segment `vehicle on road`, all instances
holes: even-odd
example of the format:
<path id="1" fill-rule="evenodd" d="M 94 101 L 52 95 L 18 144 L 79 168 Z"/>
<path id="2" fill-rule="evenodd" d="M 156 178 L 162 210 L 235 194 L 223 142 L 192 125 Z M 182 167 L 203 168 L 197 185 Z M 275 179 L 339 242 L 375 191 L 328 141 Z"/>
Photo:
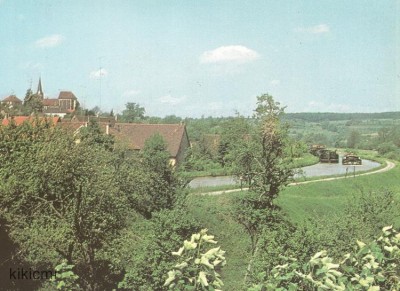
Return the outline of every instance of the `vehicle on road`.
<path id="1" fill-rule="evenodd" d="M 324 149 L 325 150 L 321 150 L 320 153 L 319 158 L 320 156 L 320 162 L 323 163 L 339 163 L 339 156 L 337 152 L 332 150 Z"/>
<path id="2" fill-rule="evenodd" d="M 358 156 L 352 153 L 347 153 L 349 154 L 345 154 L 342 159 L 342 164 L 345 165 L 362 165 L 362 159 Z"/>

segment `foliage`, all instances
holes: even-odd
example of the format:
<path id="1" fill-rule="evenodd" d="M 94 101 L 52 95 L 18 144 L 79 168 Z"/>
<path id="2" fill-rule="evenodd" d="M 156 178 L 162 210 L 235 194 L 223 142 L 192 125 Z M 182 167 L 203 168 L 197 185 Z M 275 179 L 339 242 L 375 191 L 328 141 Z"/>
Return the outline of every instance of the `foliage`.
<path id="1" fill-rule="evenodd" d="M 314 252 L 318 250 L 314 230 L 301 225 L 296 225 L 287 220 L 288 219 L 281 214 L 274 222 L 263 228 L 258 240 L 256 253 L 253 258 L 250 271 L 247 278 L 247 282 L 258 282 L 258 274 L 260 273 L 271 274 L 271 272 L 275 266 L 280 264 L 285 263 L 281 256 L 294 257 L 301 262 L 305 262 Z"/>
<path id="2" fill-rule="evenodd" d="M 125 226 L 126 198 L 115 178 L 116 171 L 111 167 L 112 155 L 100 147 L 93 147 L 76 143 L 72 135 L 46 122 L 37 121 L 32 124 L 27 122 L 20 126 L 11 125 L 0 129 L 0 177 L 3 182 L 0 186 L 0 215 L 5 219 L 10 230 L 10 237 L 19 244 L 22 256 L 30 263 L 55 265 L 61 259 L 66 259 L 68 263 L 76 265 L 81 285 L 88 290 L 100 287 L 105 276 L 100 276 L 99 264 L 96 260 L 96 253 Z"/>
<path id="3" fill-rule="evenodd" d="M 361 135 L 359 131 L 352 129 L 354 130 L 351 130 L 348 136 L 347 141 L 347 147 L 352 148 L 356 148 L 360 141 L 361 137 Z"/>
<path id="4" fill-rule="evenodd" d="M 134 290 L 161 290 L 168 289 L 163 286 L 166 276 L 166 270 L 170 270 L 174 265 L 174 260 L 171 251 L 179 247 L 182 241 L 192 233 L 201 229 L 192 217 L 187 215 L 185 210 L 180 208 L 171 210 L 163 210 L 154 214 L 151 220 L 146 221 L 140 228 L 140 224 L 136 223 L 129 231 L 131 234 L 137 232 L 136 239 L 129 236 L 125 239 L 117 239 L 120 241 L 110 245 L 110 256 L 120 261 L 125 261 L 121 267 L 127 270 L 124 279 L 119 283 L 119 288 Z M 120 251 L 116 257 L 115 250 L 116 245 Z"/>
<path id="5" fill-rule="evenodd" d="M 37 113 L 42 112 L 43 108 L 43 105 L 42 98 L 40 95 L 36 94 L 33 93 L 31 89 L 28 89 L 25 96 L 24 101 L 24 108 L 25 114 L 29 115 L 29 114 L 33 113 Z"/>
<path id="6" fill-rule="evenodd" d="M 279 208 L 275 207 L 276 208 L 266 207 L 262 202 L 261 204 L 257 194 L 250 192 L 247 194 L 239 197 L 234 200 L 232 215 L 238 223 L 239 223 L 243 226 L 250 237 L 252 254 L 254 254 L 256 250 L 258 239 L 260 234 L 265 227 L 269 227 L 276 224 L 281 220 L 279 212 Z"/>
<path id="7" fill-rule="evenodd" d="M 221 131 L 220 140 L 218 148 L 218 161 L 223 167 L 227 166 L 231 166 L 235 158 L 234 154 L 235 150 L 242 147 L 244 141 L 248 140 L 249 137 L 252 130 L 252 127 L 248 119 L 238 114 L 234 117 L 229 119 L 221 123 Z"/>
<path id="8" fill-rule="evenodd" d="M 178 263 L 174 266 L 172 270 L 168 272 L 168 277 L 163 285 L 168 287 L 173 290 L 219 290 L 223 285 L 223 283 L 218 272 L 220 268 L 226 264 L 225 251 L 222 251 L 220 247 L 217 247 L 207 250 L 207 244 L 216 244 L 217 242 L 212 235 L 207 235 L 207 229 L 203 229 L 198 233 L 192 235 L 190 241 L 185 240 L 183 246 L 177 251 L 171 254 L 178 257 Z"/>
<path id="9" fill-rule="evenodd" d="M 120 120 L 123 122 L 131 123 L 140 121 L 144 119 L 145 117 L 145 108 L 136 103 L 128 102 L 125 106 L 127 107 L 122 111 L 122 115 L 120 116 Z"/>
<path id="10" fill-rule="evenodd" d="M 115 142 L 113 137 L 104 133 L 101 129 L 97 121 L 93 119 L 91 119 L 86 127 L 81 128 L 77 137 L 81 140 L 79 141 L 85 143 L 83 144 L 103 146 L 105 150 L 112 151 L 114 147 L 114 142 Z"/>
<path id="11" fill-rule="evenodd" d="M 394 192 L 385 190 L 379 191 L 363 191 L 357 195 L 355 194 L 344 200 L 345 202 L 342 211 L 325 216 L 316 214 L 310 219 L 305 227 L 311 232 L 312 242 L 314 249 L 328 248 L 332 257 L 338 259 L 344 253 L 350 252 L 352 243 L 355 239 L 362 240 L 368 242 L 372 241 L 379 233 L 382 227 L 399 219 L 400 216 L 398 212 L 400 203 Z"/>
<path id="12" fill-rule="evenodd" d="M 280 103 L 275 101 L 271 95 L 266 94 L 257 97 L 257 107 L 255 111 L 255 117 L 258 122 L 258 128 L 257 135 L 253 137 L 254 143 L 250 150 L 252 158 L 246 159 L 247 163 L 243 163 L 243 170 L 241 174 L 242 177 L 252 177 L 248 181 L 250 185 L 250 191 L 258 194 L 263 204 L 267 207 L 272 207 L 273 201 L 278 195 L 281 188 L 287 184 L 293 173 L 289 166 L 290 158 L 285 150 L 287 143 L 288 126 L 281 123 L 280 118 L 284 112 L 284 108 L 280 107 Z"/>
<path id="13" fill-rule="evenodd" d="M 179 176 L 169 161 L 169 154 L 166 149 L 166 144 L 161 135 L 157 134 L 147 140 L 144 147 L 139 156 L 131 155 L 119 160 L 117 181 L 122 184 L 122 191 L 127 195 L 130 206 L 136 211 L 148 219 L 151 218 L 153 212 L 159 211 L 163 209 L 171 209 L 178 203 L 184 199 L 186 192 L 183 188 L 185 182 Z M 132 172 L 132 165 L 136 165 L 136 170 Z"/>
<path id="14" fill-rule="evenodd" d="M 244 143 L 242 147 L 236 149 L 235 153 L 236 159 L 234 163 L 234 171 L 239 179 L 246 181 L 249 185 L 249 192 L 246 196 L 242 197 L 237 200 L 235 209 L 238 222 L 243 225 L 250 236 L 252 244 L 252 252 L 254 255 L 257 242 L 257 238 L 261 230 L 270 220 L 274 221 L 275 213 L 279 209 L 273 202 L 278 196 L 280 189 L 287 184 L 293 172 L 290 166 L 290 159 L 286 149 L 287 145 L 287 138 L 288 130 L 287 125 L 281 124 L 280 117 L 284 112 L 284 108 L 280 107 L 279 102 L 275 102 L 272 96 L 266 94 L 258 97 L 257 107 L 255 111 L 255 117 L 257 121 L 257 131 Z"/>
<path id="15" fill-rule="evenodd" d="M 52 290 L 49 288 L 54 288 L 57 290 L 82 290 L 79 285 L 77 281 L 79 277 L 79 276 L 74 273 L 72 269 L 74 268 L 74 265 L 70 265 L 65 261 L 63 261 L 63 262 L 56 266 L 55 269 L 56 273 L 56 277 L 51 278 L 49 283 L 44 286 L 45 287 L 40 290 L 45 290 L 47 289 Z"/>
<path id="16" fill-rule="evenodd" d="M 311 290 L 313 289 L 324 290 L 397 290 L 400 286 L 400 267 L 399 263 L 400 259 L 400 234 L 390 226 L 382 229 L 382 235 L 371 243 L 367 244 L 357 240 L 358 247 L 354 252 L 344 255 L 343 259 L 335 264 L 333 259 L 327 256 L 327 251 L 321 251 L 317 253 L 305 264 L 299 264 L 296 259 L 281 257 L 285 260 L 284 264 L 276 266 L 273 270 L 269 280 L 263 282 L 248 289 L 253 291 L 266 289 L 277 290 Z M 259 278 L 262 279 L 265 274 L 260 274 Z"/>

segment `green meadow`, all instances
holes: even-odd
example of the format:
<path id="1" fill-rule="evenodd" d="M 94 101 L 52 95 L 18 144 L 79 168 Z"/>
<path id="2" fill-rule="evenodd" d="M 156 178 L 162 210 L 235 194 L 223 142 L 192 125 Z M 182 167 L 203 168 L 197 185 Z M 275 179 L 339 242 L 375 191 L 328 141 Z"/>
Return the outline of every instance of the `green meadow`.
<path id="1" fill-rule="evenodd" d="M 351 177 L 343 179 L 288 186 L 282 191 L 278 199 L 278 203 L 292 222 L 300 224 L 309 219 L 333 215 L 340 215 L 345 205 L 352 203 L 352 196 L 359 195 L 363 192 L 393 191 L 400 198 L 400 168 L 396 162 L 396 168 L 386 172 L 362 176 Z M 209 229 L 209 233 L 215 235 L 221 248 L 226 250 L 227 264 L 224 268 L 222 274 L 225 285 L 225 290 L 240 290 L 243 286 L 243 281 L 250 258 L 250 242 L 249 238 L 241 226 L 234 219 L 231 209 L 233 198 L 243 194 L 243 191 L 212 196 L 202 196 L 193 192 L 189 197 L 189 210 L 200 224 Z M 393 221 L 396 227 L 400 227 L 400 221 Z"/>

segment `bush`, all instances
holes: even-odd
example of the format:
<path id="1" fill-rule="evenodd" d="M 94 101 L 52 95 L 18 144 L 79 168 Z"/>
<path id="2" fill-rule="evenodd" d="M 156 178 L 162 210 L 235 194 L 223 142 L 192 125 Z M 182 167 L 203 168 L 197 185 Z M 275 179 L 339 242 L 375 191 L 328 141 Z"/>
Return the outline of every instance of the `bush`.
<path id="1" fill-rule="evenodd" d="M 368 244 L 358 241 L 357 242 L 358 247 L 351 253 L 344 255 L 341 261 L 334 263 L 333 259 L 327 256 L 327 252 L 323 251 L 316 253 L 307 263 L 303 264 L 299 263 L 297 259 L 281 257 L 286 262 L 273 268 L 272 274 L 266 282 L 264 273 L 259 274 L 260 284 L 254 285 L 247 290 L 251 291 L 264 290 L 266 288 L 269 290 L 372 290 L 398 290 L 400 287 L 400 234 L 390 226 L 382 228 L 382 236 Z"/>
<path id="2" fill-rule="evenodd" d="M 152 218 L 146 225 L 148 229 L 148 233 L 138 241 L 138 245 L 130 241 L 125 241 L 125 248 L 130 248 L 130 258 L 126 262 L 126 273 L 124 279 L 119 283 L 119 288 L 133 290 L 166 290 L 167 288 L 163 286 L 166 279 L 166 270 L 171 270 L 174 265 L 174 258 L 171 252 L 178 248 L 183 240 L 193 233 L 198 231 L 201 228 L 196 224 L 192 218 L 186 215 L 184 210 L 178 209 L 173 210 L 164 210 L 154 214 Z"/>
<path id="3" fill-rule="evenodd" d="M 226 263 L 225 256 L 224 257 L 225 252 L 218 247 L 207 250 L 209 244 L 215 244 L 217 243 L 212 235 L 207 235 L 207 229 L 203 229 L 198 233 L 192 235 L 190 241 L 185 240 L 183 246 L 176 252 L 172 252 L 172 255 L 178 257 L 178 264 L 175 265 L 172 270 L 168 272 L 168 277 L 163 285 L 175 290 L 216 290 L 224 285 L 218 272 Z"/>

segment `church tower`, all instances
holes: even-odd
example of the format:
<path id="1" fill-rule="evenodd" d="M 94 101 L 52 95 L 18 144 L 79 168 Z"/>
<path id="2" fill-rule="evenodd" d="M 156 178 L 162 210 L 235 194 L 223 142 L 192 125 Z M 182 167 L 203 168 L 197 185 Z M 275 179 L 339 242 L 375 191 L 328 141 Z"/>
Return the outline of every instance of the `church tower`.
<path id="1" fill-rule="evenodd" d="M 41 78 L 40 76 L 38 86 L 36 94 L 38 96 L 43 100 L 44 99 L 44 95 L 41 82 Z"/>

